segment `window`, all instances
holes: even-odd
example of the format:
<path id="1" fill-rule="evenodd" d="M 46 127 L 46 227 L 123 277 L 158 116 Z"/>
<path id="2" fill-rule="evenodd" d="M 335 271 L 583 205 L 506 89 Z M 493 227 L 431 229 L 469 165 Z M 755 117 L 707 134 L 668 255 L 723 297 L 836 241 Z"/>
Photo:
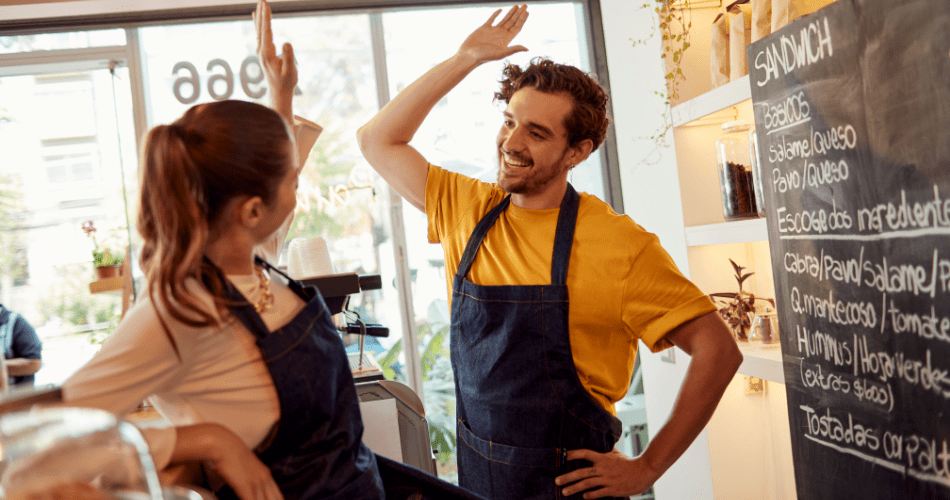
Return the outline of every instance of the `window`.
<path id="1" fill-rule="evenodd" d="M 335 273 L 381 274 L 384 288 L 351 298 L 348 310 L 357 311 L 365 321 L 383 324 L 390 328 L 389 338 L 367 340 L 366 349 L 380 358 L 402 339 L 392 246 L 392 231 L 388 217 L 390 210 L 380 179 L 362 158 L 355 140 L 355 130 L 377 112 L 369 16 L 361 14 L 277 18 L 272 22 L 276 44 L 292 41 L 298 66 L 298 90 L 293 107 L 296 114 L 319 124 L 324 128 L 303 170 L 298 191 L 298 209 L 286 245 L 295 238 L 321 237 L 327 240 Z M 149 125 L 171 122 L 196 103 L 232 98 L 268 103 L 261 69 L 256 60 L 254 27 L 250 19 L 215 23 L 148 27 L 139 30 L 148 90 Z M 405 372 L 397 363 L 391 367 L 390 377 L 406 382 Z"/>
<path id="2" fill-rule="evenodd" d="M 115 77 L 105 68 L 35 75 L 5 76 L 0 79 L 0 147 L 4 152 L 4 161 L 0 163 L 0 242 L 6 251 L 0 261 L 0 302 L 22 315 L 36 328 L 44 344 L 44 368 L 37 373 L 36 384 L 60 383 L 93 355 L 102 336 L 117 323 L 122 301 L 118 295 L 90 293 L 89 283 L 95 280 L 92 268 L 93 241 L 82 231 L 83 222 L 92 220 L 97 228 L 97 243 L 124 253 L 129 241 L 124 183 L 126 169 L 135 172 L 135 141 L 131 139 L 131 101 L 128 70 L 118 68 Z"/>
<path id="3" fill-rule="evenodd" d="M 126 45 L 125 29 L 108 29 L 106 30 L 86 31 L 10 36 L 0 36 L 0 53 L 12 53 L 69 49 Z"/>
<path id="4" fill-rule="evenodd" d="M 455 465 L 455 411 L 454 380 L 449 357 L 449 317 L 446 274 L 455 270 L 446 270 L 441 246 L 428 243 L 426 215 L 405 202 L 403 214 L 413 287 L 412 294 L 423 379 L 423 392 L 434 448 L 439 449 L 439 477 L 457 480 Z M 498 166 L 495 137 L 502 123 L 503 103 L 493 104 L 493 95 L 498 89 L 503 61 L 480 66 L 437 104 L 415 136 L 412 144 L 433 164 L 488 182 L 495 182 Z M 495 7 L 472 7 L 396 12 L 383 14 L 389 94 L 394 96 L 432 67 L 454 54 L 466 35 L 494 12 Z M 587 54 L 581 52 L 586 36 L 578 31 L 583 28 L 582 5 L 573 3 L 531 4 L 531 20 L 514 41 L 529 48 L 529 53 L 519 53 L 506 60 L 524 66 L 531 57 L 540 55 L 590 71 Z M 603 175 L 599 156 L 594 155 L 573 174 L 572 182 L 577 189 L 603 197 Z"/>
<path id="5" fill-rule="evenodd" d="M 451 55 L 469 32 L 488 17 L 495 7 L 465 5 L 461 7 L 292 14 L 273 19 L 275 42 L 292 42 L 300 73 L 294 112 L 325 127 L 307 162 L 298 190 L 298 210 L 288 239 L 320 236 L 327 239 L 335 271 L 382 275 L 383 289 L 351 298 L 350 307 L 367 320 L 388 326 L 389 338 L 367 340 L 367 350 L 374 353 L 392 379 L 404 382 L 423 395 L 434 447 L 439 450 L 439 477 L 455 481 L 455 401 L 449 353 L 446 272 L 440 246 L 427 244 L 425 216 L 407 203 L 393 204 L 386 185 L 361 157 L 354 131 L 373 116 L 382 104 L 379 96 L 394 95 L 433 66 Z M 35 52 L 55 58 L 58 50 L 134 45 L 128 66 L 142 71 L 134 76 L 121 67 L 111 82 L 107 70 L 69 71 L 0 78 L 0 142 L 13 161 L 0 165 L 3 193 L 18 192 L 15 229 L 3 231 L 3 237 L 27 249 L 0 264 L 36 294 L 55 281 L 49 275 L 64 265 L 88 265 L 89 240 L 78 230 L 84 219 L 121 229 L 134 220 L 136 175 L 126 176 L 126 196 L 122 198 L 115 168 L 126 155 L 115 152 L 135 145 L 135 139 L 116 140 L 116 130 L 102 125 L 119 115 L 120 130 L 132 131 L 132 100 L 144 128 L 173 121 L 194 104 L 215 100 L 238 99 L 267 103 L 262 73 L 255 57 L 254 25 L 248 16 L 198 23 L 185 21 L 115 29 L 0 37 L 0 53 Z M 496 137 L 503 107 L 492 102 L 503 63 L 481 66 L 437 105 L 412 142 L 431 162 L 491 183 L 497 176 Z M 516 41 L 531 50 L 508 59 L 522 65 L 535 56 L 545 56 L 591 71 L 585 2 L 553 2 L 531 5 L 531 20 Z M 605 156 L 596 154 L 571 173 L 574 186 L 604 199 Z M 68 375 L 64 369 L 54 373 L 49 362 L 39 374 L 54 382 Z M 70 305 L 77 317 L 95 320 L 96 313 Z M 52 325 L 35 304 L 31 321 Z M 4 288 L 3 302 L 24 288 L 19 285 Z M 71 278 L 85 287 L 85 267 Z M 124 162 L 129 173 L 136 168 L 134 153 Z M 394 257 L 405 249 L 405 265 Z M 70 294 L 90 296 L 79 288 Z M 384 64 L 386 72 L 377 73 L 377 64 Z M 418 359 L 420 368 L 408 365 Z"/>

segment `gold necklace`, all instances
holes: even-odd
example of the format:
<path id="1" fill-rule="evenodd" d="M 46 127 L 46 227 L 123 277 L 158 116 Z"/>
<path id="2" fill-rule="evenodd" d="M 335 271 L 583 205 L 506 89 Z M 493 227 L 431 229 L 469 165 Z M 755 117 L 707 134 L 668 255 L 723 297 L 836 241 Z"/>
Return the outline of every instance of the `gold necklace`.
<path id="1" fill-rule="evenodd" d="M 260 313 L 266 311 L 272 307 L 274 303 L 274 296 L 270 288 L 271 280 L 267 277 L 265 275 L 261 267 L 255 267 L 256 273 L 260 282 L 261 293 L 259 299 L 254 305 L 256 312 Z"/>

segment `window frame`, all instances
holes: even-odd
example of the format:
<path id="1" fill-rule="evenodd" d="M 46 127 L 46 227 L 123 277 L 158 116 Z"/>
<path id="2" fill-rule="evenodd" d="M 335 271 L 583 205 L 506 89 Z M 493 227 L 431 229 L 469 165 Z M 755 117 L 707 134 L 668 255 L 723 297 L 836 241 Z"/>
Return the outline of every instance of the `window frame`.
<path id="1" fill-rule="evenodd" d="M 252 3 L 124 12 L 107 12 L 74 16 L 0 20 L 0 33 L 9 36 L 119 28 L 125 30 L 126 45 L 5 54 L 0 63 L 0 76 L 29 73 L 36 74 L 75 68 L 106 68 L 116 64 L 128 67 L 131 83 L 135 136 L 141 139 L 147 131 L 148 103 L 143 81 L 142 57 L 137 28 L 173 24 L 179 25 L 247 20 L 254 7 Z M 378 103 L 380 109 L 390 100 L 382 17 L 385 12 L 438 8 L 496 5 L 503 8 L 509 5 L 475 0 L 457 0 L 450 2 L 434 0 L 306 0 L 297 2 L 274 2 L 272 9 L 274 18 L 340 14 L 365 14 L 369 16 Z M 397 278 L 400 316 L 403 332 L 412 332 L 414 328 L 410 271 L 407 256 L 406 232 L 402 216 L 402 198 L 393 191 L 388 189 Z M 600 0 L 553 0 L 542 3 L 576 3 L 583 14 L 579 19 L 587 36 L 585 49 L 592 70 L 610 95 L 609 77 L 600 4 Z M 601 159 L 604 199 L 618 214 L 623 212 L 619 162 L 615 132 L 611 124 L 604 143 L 597 152 Z M 409 386 L 423 398 L 421 362 L 415 335 L 404 335 L 404 342 Z M 613 115 L 608 101 L 608 114 Z"/>

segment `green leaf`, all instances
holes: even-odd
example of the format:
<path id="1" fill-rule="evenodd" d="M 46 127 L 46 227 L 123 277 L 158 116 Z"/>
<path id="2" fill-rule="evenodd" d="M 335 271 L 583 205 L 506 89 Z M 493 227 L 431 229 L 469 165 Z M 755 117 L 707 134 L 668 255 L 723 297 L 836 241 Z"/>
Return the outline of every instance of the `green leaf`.
<path id="1" fill-rule="evenodd" d="M 444 357 L 449 355 L 448 350 L 444 348 L 444 341 L 450 330 L 449 325 L 443 325 L 436 332 L 433 337 L 426 346 L 421 356 L 421 360 L 423 368 L 423 378 L 426 379 L 431 368 L 440 357 Z"/>
<path id="2" fill-rule="evenodd" d="M 391 365 L 398 361 L 398 357 L 402 351 L 402 339 L 399 339 L 386 353 L 383 357 L 378 360 L 377 362 L 383 370 L 387 380 L 395 380 L 395 372 Z"/>

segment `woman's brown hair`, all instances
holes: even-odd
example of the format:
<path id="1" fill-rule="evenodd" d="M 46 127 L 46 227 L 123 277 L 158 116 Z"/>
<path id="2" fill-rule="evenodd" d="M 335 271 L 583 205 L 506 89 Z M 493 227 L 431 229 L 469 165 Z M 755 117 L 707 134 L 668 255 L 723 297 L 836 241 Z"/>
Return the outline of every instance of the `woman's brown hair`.
<path id="1" fill-rule="evenodd" d="M 158 298 L 174 319 L 193 326 L 217 325 L 216 311 L 209 311 L 199 299 L 186 290 L 186 283 L 192 279 L 206 287 L 219 307 L 225 304 L 221 274 L 203 254 L 212 229 L 218 223 L 228 202 L 239 195 L 258 196 L 267 204 L 272 201 L 288 168 L 294 168 L 291 136 L 286 124 L 275 111 L 257 104 L 241 101 L 223 101 L 194 106 L 172 124 L 155 126 L 146 136 L 141 163 L 141 193 L 137 228 L 144 240 L 140 262 L 148 283 L 149 296 Z"/>
<path id="2" fill-rule="evenodd" d="M 608 94 L 592 77 L 575 67 L 558 63 L 542 58 L 534 58 L 524 70 L 517 65 L 506 64 L 502 72 L 501 89 L 494 94 L 494 100 L 507 103 L 518 90 L 528 87 L 547 93 L 568 93 L 573 99 L 573 109 L 565 124 L 568 134 L 568 144 L 572 147 L 587 139 L 593 141 L 593 150 L 597 149 L 604 141 L 610 121 L 607 111 Z"/>

